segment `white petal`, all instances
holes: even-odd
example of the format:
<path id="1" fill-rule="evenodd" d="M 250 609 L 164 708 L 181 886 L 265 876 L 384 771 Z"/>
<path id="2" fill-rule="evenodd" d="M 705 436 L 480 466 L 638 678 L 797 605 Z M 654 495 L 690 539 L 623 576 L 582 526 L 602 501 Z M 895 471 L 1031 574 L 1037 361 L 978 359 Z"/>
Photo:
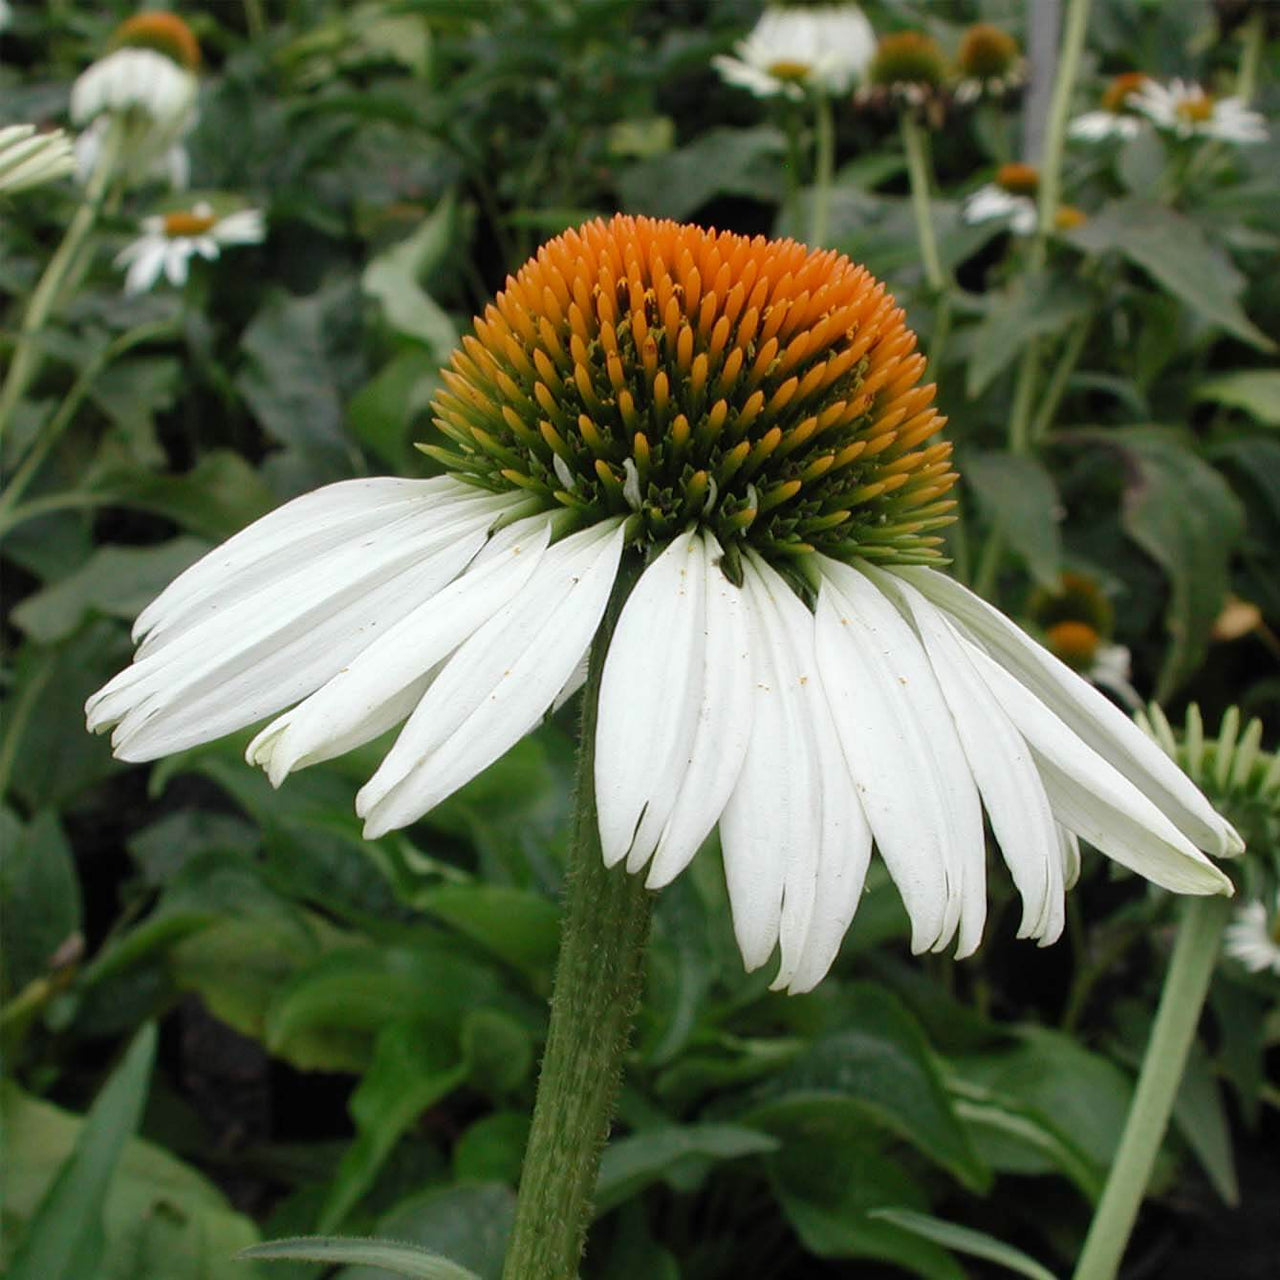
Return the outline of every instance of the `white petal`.
<path id="1" fill-rule="evenodd" d="M 1231 882 L 1179 832 L 1162 811 L 1001 666 L 974 645 L 961 640 L 978 671 L 1033 750 L 1056 819 L 1110 857 L 1165 888 L 1177 892 L 1198 893 L 1231 892 Z"/>
<path id="2" fill-rule="evenodd" d="M 874 579 L 905 606 L 922 641 L 943 692 L 996 837 L 1025 907 L 1018 936 L 1034 936 L 1047 943 L 1057 940 L 1065 921 L 1061 849 L 1053 814 L 1030 750 L 972 665 L 949 622 L 919 592 L 893 574 L 871 570 Z"/>
<path id="3" fill-rule="evenodd" d="M 1059 824 L 1057 830 L 1063 881 L 1066 889 L 1071 889 L 1078 880 L 1081 868 L 1081 860 L 1078 836 Z"/>
<path id="4" fill-rule="evenodd" d="M 678 537 L 644 571 L 625 604 L 612 637 L 601 679 L 594 773 L 599 826 L 605 863 L 610 867 L 634 851 L 639 859 L 634 871 L 651 856 L 676 799 L 683 762 L 688 760 L 696 723 L 695 679 L 702 675 L 704 640 L 702 629 L 705 562 L 689 532 Z M 645 824 L 645 844 L 638 845 L 641 824 Z"/>
<path id="5" fill-rule="evenodd" d="M 745 761 L 721 819 L 724 866 L 736 937 L 748 972 L 765 964 L 778 941 L 787 915 L 782 966 L 776 986 L 791 981 L 807 932 L 812 909 L 821 824 L 820 780 L 808 721 L 809 711 L 802 678 L 813 678 L 812 619 L 795 629 L 808 636 L 807 644 L 797 650 L 784 618 L 791 603 L 808 618 L 808 611 L 772 570 L 766 572 L 749 558 L 743 566 L 751 623 L 753 725 Z"/>
<path id="6" fill-rule="evenodd" d="M 547 550 L 523 590 L 458 649 L 428 690 L 376 774 L 357 796 L 357 811 L 364 819 L 367 839 L 412 822 L 496 760 L 540 720 L 592 641 L 613 587 L 626 529 L 620 521 L 609 521 L 568 537 Z"/>
<path id="7" fill-rule="evenodd" d="M 819 672 L 848 764 L 877 843 L 912 919 L 912 949 L 944 948 L 959 927 L 959 953 L 967 955 L 979 941 L 985 910 L 985 860 L 979 799 L 946 705 L 921 646 L 905 620 L 866 577 L 845 565 L 823 559 L 817 615 L 817 652 Z"/>
<path id="8" fill-rule="evenodd" d="M 291 770 L 335 757 L 378 736 L 405 718 L 422 697 L 437 665 L 518 593 L 533 573 L 550 538 L 550 521 L 544 516 L 519 522 L 494 536 L 465 572 L 384 632 L 324 686 L 262 731 L 247 749 L 247 759 L 266 768 L 273 785 L 277 786 Z"/>
<path id="9" fill-rule="evenodd" d="M 752 728 L 751 665 L 747 612 L 742 590 L 731 583 L 720 569 L 721 549 L 713 535 L 704 533 L 694 541 L 704 561 L 703 669 L 697 686 L 698 704 L 693 739 L 675 800 L 650 864 L 647 886 L 656 889 L 668 883 L 686 867 L 718 821 L 742 769 Z"/>
<path id="10" fill-rule="evenodd" d="M 1183 773 L 1152 741 L 1100 692 L 1077 675 L 976 594 L 936 570 L 912 566 L 895 571 L 951 617 L 958 620 L 996 660 L 1058 716 L 1089 746 L 1117 769 L 1164 812 L 1183 833 L 1210 852 L 1221 854 L 1240 849 L 1239 837 Z"/>

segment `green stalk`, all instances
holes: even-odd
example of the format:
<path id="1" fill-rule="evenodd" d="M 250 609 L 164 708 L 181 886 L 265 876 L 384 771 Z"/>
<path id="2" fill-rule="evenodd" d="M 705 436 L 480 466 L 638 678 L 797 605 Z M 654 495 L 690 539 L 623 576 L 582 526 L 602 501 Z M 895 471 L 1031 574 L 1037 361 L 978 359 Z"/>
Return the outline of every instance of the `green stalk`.
<path id="1" fill-rule="evenodd" d="M 1220 896 L 1191 899 L 1186 903 L 1156 1017 L 1120 1143 L 1072 1280 L 1113 1280 L 1116 1276 L 1162 1142 L 1219 951 L 1220 940 L 1230 912 L 1230 900 Z"/>
<path id="2" fill-rule="evenodd" d="M 901 137 L 906 157 L 912 205 L 925 279 L 934 293 L 941 293 L 946 287 L 946 276 L 941 264 L 930 208 L 930 187 L 927 137 L 908 109 L 903 109 L 899 115 Z"/>
<path id="3" fill-rule="evenodd" d="M 516 1217 L 503 1272 L 504 1280 L 575 1280 L 584 1243 L 601 1153 L 607 1137 L 622 1073 L 622 1063 L 642 988 L 651 899 L 642 876 L 629 875 L 622 866 L 605 869 L 600 848 L 594 790 L 594 745 L 600 683 L 606 652 L 619 612 L 638 574 L 638 565 L 623 569 L 591 653 L 583 706 L 573 837 L 566 879 L 561 938 L 547 1043 L 521 1181 Z"/>
<path id="4" fill-rule="evenodd" d="M 829 211 L 834 169 L 834 116 L 830 97 L 821 91 L 815 94 L 815 179 L 812 197 L 810 237 L 810 248 L 825 246 L 829 224 Z"/>
<path id="5" fill-rule="evenodd" d="M 1090 0 L 1068 0 L 1063 39 L 1046 128 L 1044 149 L 1040 164 L 1039 201 L 1039 232 L 1033 250 L 1032 271 L 1042 263 L 1045 255 L 1045 237 L 1053 230 L 1061 194 L 1061 171 L 1071 99 L 1079 69 L 1085 41 Z"/>
<path id="6" fill-rule="evenodd" d="M 8 425 L 39 363 L 38 337 L 59 298 L 62 287 L 78 257 L 80 249 L 96 223 L 113 176 L 122 139 L 118 123 L 107 131 L 102 153 L 86 187 L 84 197 L 29 301 L 0 395 L 0 439 Z"/>
<path id="7" fill-rule="evenodd" d="M 1257 91 L 1260 66 L 1265 43 L 1265 26 L 1266 16 L 1261 5 L 1257 5 L 1241 29 L 1240 36 L 1243 44 L 1234 93 L 1247 106 Z"/>
<path id="8" fill-rule="evenodd" d="M 1064 396 L 1067 383 L 1078 362 L 1092 327 L 1092 317 L 1087 317 L 1076 325 L 1068 337 L 1057 362 L 1051 374 L 1039 407 L 1029 427 L 1029 443 L 1033 445 L 1042 441 L 1045 437 Z"/>

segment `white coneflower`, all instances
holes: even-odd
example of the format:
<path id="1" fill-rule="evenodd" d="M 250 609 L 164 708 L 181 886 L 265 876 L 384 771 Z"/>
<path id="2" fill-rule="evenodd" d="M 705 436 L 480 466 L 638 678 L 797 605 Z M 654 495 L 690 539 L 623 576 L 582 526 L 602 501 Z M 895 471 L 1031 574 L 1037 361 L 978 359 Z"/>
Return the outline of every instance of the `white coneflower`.
<path id="1" fill-rule="evenodd" d="M 1268 136 L 1265 120 L 1261 114 L 1247 108 L 1238 97 L 1216 99 L 1197 84 L 1175 79 L 1167 87 L 1149 78 L 1131 100 L 1134 107 L 1151 119 L 1157 126 L 1183 138 L 1200 137 L 1241 144 L 1265 142 Z"/>
<path id="2" fill-rule="evenodd" d="M 111 50 L 82 73 L 71 89 L 71 117 L 76 124 L 86 126 L 77 145 L 78 174 L 84 182 L 108 153 L 129 181 L 139 182 L 162 174 L 176 185 L 186 185 L 186 157 L 180 141 L 195 123 L 200 51 L 191 29 L 175 14 L 158 11 L 139 13 L 122 24 L 112 36 Z"/>
<path id="3" fill-rule="evenodd" d="M 954 91 L 956 102 L 970 104 L 984 98 L 1000 100 L 1022 86 L 1026 76 L 1026 66 L 1016 39 L 1003 29 L 988 23 L 980 23 L 967 28 L 962 36 L 956 56 L 956 68 L 959 79 Z"/>
<path id="4" fill-rule="evenodd" d="M 875 36 L 868 20 L 855 4 L 834 4 L 807 8 L 767 8 L 747 37 L 735 46 L 735 56 L 716 56 L 712 62 L 726 82 L 763 97 L 783 95 L 799 100 L 807 90 L 835 96 L 847 92 L 860 77 L 875 51 Z"/>
<path id="5" fill-rule="evenodd" d="M 1280 904 L 1274 904 L 1270 910 L 1261 900 L 1243 904 L 1235 913 L 1233 920 L 1224 931 L 1223 948 L 1225 954 L 1236 960 L 1250 972 L 1259 973 L 1269 970 L 1280 976 Z"/>
<path id="6" fill-rule="evenodd" d="M 9 195 L 54 181 L 74 171 L 75 163 L 71 141 L 63 131 L 39 132 L 31 123 L 0 127 L 0 193 Z"/>
<path id="7" fill-rule="evenodd" d="M 1038 188 L 1038 174 L 1034 167 L 1019 162 L 999 166 L 994 181 L 979 188 L 968 197 L 962 207 L 962 220 L 971 224 L 998 219 L 1007 221 L 1011 230 L 1017 235 L 1029 235 L 1035 232 L 1038 218 L 1035 196 Z"/>
<path id="8" fill-rule="evenodd" d="M 940 123 L 947 96 L 945 88 L 948 77 L 946 58 L 937 42 L 924 31 L 907 30 L 888 34 L 880 39 L 866 73 L 866 82 L 857 92 L 858 105 L 883 110 L 908 107 L 936 125 Z"/>
<path id="9" fill-rule="evenodd" d="M 1119 862 L 1176 892 L 1229 893 L 1230 882 L 1196 847 L 1231 854 L 1241 842 L 1170 759 L 1112 704 L 986 603 L 934 567 L 955 477 L 914 336 L 885 288 L 842 254 L 625 216 L 557 236 L 514 276 L 454 357 L 435 409 L 452 448 L 426 448 L 449 472 L 430 480 L 353 480 L 318 490 L 259 521 L 183 574 L 136 621 L 137 660 L 88 702 L 88 719 L 126 760 L 154 759 L 275 715 L 247 749 L 273 780 L 404 726 L 356 803 L 371 838 L 414 821 L 510 749 L 575 682 L 621 571 L 640 573 L 604 656 L 594 749 L 598 821 L 604 856 L 659 887 L 678 875 L 719 822 L 734 928 L 748 967 L 781 950 L 777 986 L 807 991 L 826 973 L 857 908 L 874 840 L 908 907 L 914 950 L 977 947 L 986 911 L 983 806 L 1025 903 L 1021 933 L 1048 942 L 1058 935 L 1081 836 Z"/>
<path id="10" fill-rule="evenodd" d="M 211 261 L 218 258 L 223 247 L 259 243 L 265 235 L 261 211 L 244 208 L 219 217 L 208 203 L 198 202 L 189 209 L 146 217 L 142 221 L 143 234 L 116 257 L 116 265 L 127 268 L 125 292 L 131 295 L 151 289 L 163 274 L 175 286 L 184 285 L 188 277 L 190 260 L 197 255 Z"/>
<path id="11" fill-rule="evenodd" d="M 1144 72 L 1125 72 L 1115 77 L 1103 92 L 1098 109 L 1074 118 L 1068 125 L 1068 137 L 1075 140 L 1094 142 L 1132 138 L 1140 132 L 1146 122 L 1135 105 L 1135 97 L 1150 80 Z"/>

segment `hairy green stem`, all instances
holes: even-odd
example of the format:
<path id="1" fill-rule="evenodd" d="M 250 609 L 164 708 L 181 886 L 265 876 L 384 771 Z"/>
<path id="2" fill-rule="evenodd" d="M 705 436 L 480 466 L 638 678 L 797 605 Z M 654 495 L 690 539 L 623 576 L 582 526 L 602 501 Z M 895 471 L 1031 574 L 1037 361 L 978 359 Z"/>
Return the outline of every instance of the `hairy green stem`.
<path id="1" fill-rule="evenodd" d="M 835 148 L 833 110 L 830 98 L 827 94 L 820 92 L 815 95 L 815 177 L 811 207 L 810 248 L 817 248 L 825 245 L 828 233 L 830 201 L 833 181 Z"/>
<path id="2" fill-rule="evenodd" d="M 594 790 L 594 745 L 600 680 L 610 637 L 623 603 L 637 575 L 638 566 L 628 566 L 621 575 L 591 653 L 588 678 L 584 694 L 573 837 L 566 879 L 561 938 L 547 1043 L 521 1179 L 516 1217 L 503 1272 L 504 1280 L 572 1280 L 577 1275 L 603 1146 L 606 1140 L 621 1079 L 622 1065 L 642 987 L 652 898 L 641 876 L 629 875 L 621 865 L 606 870 L 601 856 Z"/>
<path id="3" fill-rule="evenodd" d="M 1033 269 L 1039 266 L 1045 255 L 1045 237 L 1053 230 L 1061 196 L 1061 170 L 1072 94 L 1079 71 L 1086 34 L 1090 0 L 1068 0 L 1062 43 L 1046 127 L 1044 148 L 1040 163 L 1039 200 L 1039 233 L 1033 246 Z"/>
<path id="4" fill-rule="evenodd" d="M 116 160 L 121 142 L 120 126 L 108 129 L 99 160 L 86 186 L 84 196 L 60 244 L 50 260 L 29 301 L 0 395 L 0 439 L 4 433 L 39 363 L 38 336 L 59 300 L 62 288 L 79 256 L 81 248 L 95 225 L 116 168 Z"/>
<path id="5" fill-rule="evenodd" d="M 1257 91 L 1260 65 L 1265 44 L 1265 26 L 1267 15 L 1261 5 L 1257 5 L 1240 30 L 1242 47 L 1234 94 L 1247 106 Z"/>
<path id="6" fill-rule="evenodd" d="M 930 177 L 927 136 L 909 110 L 904 109 L 899 113 L 900 131 L 907 164 L 912 206 L 925 278 L 932 291 L 939 294 L 945 289 L 947 282 L 940 258 L 931 214 Z"/>
<path id="7" fill-rule="evenodd" d="M 1222 933 L 1230 912 L 1230 899 L 1215 896 L 1189 900 L 1185 905 L 1163 991 L 1120 1143 L 1074 1274 L 1074 1280 L 1113 1280 L 1116 1276 L 1162 1142 L 1217 959 Z"/>

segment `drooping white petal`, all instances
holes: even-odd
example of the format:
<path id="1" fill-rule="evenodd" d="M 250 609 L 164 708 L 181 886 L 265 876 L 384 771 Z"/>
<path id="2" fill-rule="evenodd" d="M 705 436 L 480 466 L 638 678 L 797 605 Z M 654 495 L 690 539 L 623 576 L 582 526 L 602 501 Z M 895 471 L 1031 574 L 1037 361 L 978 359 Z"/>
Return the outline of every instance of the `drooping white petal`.
<path id="1" fill-rule="evenodd" d="M 912 949 L 944 948 L 959 928 L 959 953 L 967 956 L 978 943 L 985 914 L 985 863 L 979 798 L 946 704 L 917 637 L 896 609 L 866 577 L 852 568 L 824 559 L 817 611 L 817 655 L 819 672 L 844 753 L 877 843 L 912 919 Z"/>
<path id="2" fill-rule="evenodd" d="M 694 542 L 703 559 L 704 611 L 700 623 L 704 635 L 703 666 L 697 688 L 696 717 L 692 742 L 672 808 L 653 855 L 646 883 L 654 889 L 664 886 L 684 869 L 715 826 L 741 773 L 752 730 L 751 658 L 747 609 L 742 590 L 731 583 L 720 569 L 721 547 L 711 533 L 703 532 Z"/>
<path id="3" fill-rule="evenodd" d="M 821 826 L 820 780 L 808 721 L 809 711 L 802 679 L 814 677 L 812 626 L 807 610 L 774 571 L 749 556 L 743 563 L 744 585 L 749 605 L 752 658 L 752 729 L 744 763 L 721 819 L 723 859 L 735 933 L 748 972 L 765 964 L 784 932 L 783 959 L 776 986 L 791 982 L 807 934 L 815 890 Z M 783 620 L 791 604 L 810 620 L 794 630 L 806 638 L 801 648 L 793 648 L 793 629 Z"/>
<path id="4" fill-rule="evenodd" d="M 1224 854 L 1244 848 L 1231 825 L 1221 817 L 1173 761 L 1097 689 L 1077 675 L 980 597 L 952 579 L 928 567 L 910 566 L 895 570 L 948 615 L 958 620 L 983 648 L 1075 732 L 1086 743 L 1155 803 L 1186 836 L 1212 853 Z"/>
<path id="5" fill-rule="evenodd" d="M 635 852 L 638 870 L 651 856 L 674 804 L 696 726 L 695 680 L 701 676 L 705 643 L 703 632 L 705 563 L 691 531 L 676 538 L 641 575 L 624 606 L 611 640 L 601 679 L 594 770 L 598 819 L 605 864 L 609 867 Z M 638 843 L 643 823 L 645 843 Z"/>
<path id="6" fill-rule="evenodd" d="M 1231 892 L 1231 881 L 1194 847 L 1153 802 L 1088 745 L 1048 707 L 1000 665 L 971 642 L 961 641 L 981 676 L 1032 749 L 1057 820 L 1110 857 L 1165 888 L 1186 893 Z"/>
<path id="7" fill-rule="evenodd" d="M 1081 860 L 1078 837 L 1073 832 L 1058 824 L 1057 831 L 1064 887 L 1069 890 L 1077 883 L 1081 869 Z"/>
<path id="8" fill-rule="evenodd" d="M 437 665 L 520 591 L 534 571 L 551 537 L 548 517 L 534 517 L 511 526 L 495 535 L 458 578 L 390 627 L 320 689 L 264 729 L 247 748 L 247 759 L 266 768 L 273 785 L 278 786 L 291 770 L 334 757 L 375 738 L 405 718 L 422 697 Z"/>
<path id="9" fill-rule="evenodd" d="M 1019 937 L 1038 937 L 1044 945 L 1058 939 L 1065 921 L 1064 887 L 1058 829 L 1030 749 L 974 668 L 945 616 L 916 590 L 893 574 L 871 569 L 872 578 L 907 610 L 936 674 L 998 842 L 1024 905 Z"/>
<path id="10" fill-rule="evenodd" d="M 357 813 L 366 819 L 365 832 L 369 839 L 412 822 L 496 760 L 539 721 L 577 665 L 597 630 L 616 576 L 625 530 L 621 521 L 608 520 L 551 546 L 518 596 L 474 633 L 454 654 L 431 685 L 377 772 L 357 796 Z"/>
<path id="11" fill-rule="evenodd" d="M 345 481 L 328 485 L 281 506 L 239 532 L 179 576 L 138 616 L 132 632 L 136 642 L 155 631 L 172 628 L 197 602 L 210 600 L 215 609 L 263 584 L 261 578 L 250 582 L 244 572 L 253 565 L 271 582 L 289 575 L 302 556 L 321 553 L 379 528 L 407 510 L 406 504 L 420 504 L 426 510 L 457 496 L 465 487 L 446 477 L 423 481 L 381 477 Z"/>

